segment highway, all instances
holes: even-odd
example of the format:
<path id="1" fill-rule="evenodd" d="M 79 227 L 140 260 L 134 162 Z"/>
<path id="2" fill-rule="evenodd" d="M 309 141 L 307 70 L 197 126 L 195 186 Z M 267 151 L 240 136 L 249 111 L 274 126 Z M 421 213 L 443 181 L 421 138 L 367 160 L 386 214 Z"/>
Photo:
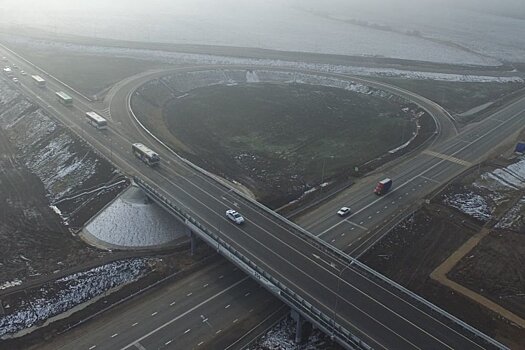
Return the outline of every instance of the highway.
<path id="1" fill-rule="evenodd" d="M 77 103 L 73 109 L 57 105 L 51 91 L 41 92 L 35 86 L 24 85 L 25 92 L 41 98 L 41 103 L 87 139 L 129 174 L 138 175 L 162 189 L 165 195 L 175 203 L 187 209 L 197 219 L 246 256 L 287 285 L 299 292 L 308 301 L 327 314 L 333 314 L 338 322 L 375 348 L 465 348 L 490 348 L 487 344 L 472 339 L 451 327 L 448 322 L 417 303 L 383 286 L 352 266 L 348 266 L 328 255 L 316 245 L 299 237 L 286 221 L 277 219 L 256 207 L 250 202 L 205 176 L 197 172 L 157 145 L 165 162 L 159 170 L 149 169 L 130 154 L 129 145 L 136 140 L 152 140 L 135 126 L 122 100 L 127 101 L 130 91 L 125 85 L 113 96 L 111 108 L 112 129 L 104 135 L 83 124 L 83 113 L 93 107 Z M 435 155 L 421 154 L 390 175 L 394 180 L 396 189 L 386 196 L 377 199 L 369 192 L 356 197 L 351 203 L 356 212 L 348 220 L 321 219 L 311 230 L 326 239 L 351 231 L 352 227 L 367 227 L 384 218 L 396 207 L 413 201 L 412 194 L 419 199 L 433 185 L 465 169 L 456 159 L 466 161 L 482 155 L 523 124 L 523 100 L 468 131 L 432 149 L 438 155 L 454 156 L 454 162 Z M 233 225 L 224 218 L 224 210 L 235 206 L 247 219 L 246 225 L 239 227 Z"/>
<path id="2" fill-rule="evenodd" d="M 231 332 L 229 324 L 240 326 L 232 330 L 239 332 L 254 326 L 253 321 L 271 316 L 271 308 L 274 298 L 256 283 L 222 258 L 218 263 L 207 266 L 173 284 L 163 286 L 149 293 L 148 299 L 156 305 L 156 309 L 138 299 L 115 308 L 103 314 L 97 322 L 88 323 L 85 327 L 74 329 L 50 344 L 39 344 L 39 350 L 70 350 L 96 348 L 118 349 L 126 346 L 130 339 L 135 339 L 137 328 L 146 332 L 136 344 L 148 348 L 162 348 L 168 345 L 194 344 L 197 348 L 223 348 L 223 343 L 217 341 L 222 332 Z M 228 339 L 223 339 L 227 345 L 236 334 L 230 334 Z M 99 338 L 93 339 L 94 333 Z"/>

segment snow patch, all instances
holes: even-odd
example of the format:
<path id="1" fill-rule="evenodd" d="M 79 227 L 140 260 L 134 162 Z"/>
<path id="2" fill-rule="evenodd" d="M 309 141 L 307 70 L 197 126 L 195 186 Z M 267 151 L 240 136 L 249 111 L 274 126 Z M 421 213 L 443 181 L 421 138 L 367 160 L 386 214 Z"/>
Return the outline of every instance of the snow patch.
<path id="1" fill-rule="evenodd" d="M 445 196 L 444 203 L 468 215 L 485 222 L 491 219 L 493 210 L 482 196 L 471 191 L 469 191 L 462 193 L 457 193 Z"/>
<path id="2" fill-rule="evenodd" d="M 339 65 L 320 63 L 312 63 L 275 59 L 244 58 L 218 55 L 184 53 L 168 51 L 109 47 L 85 45 L 28 39 L 20 37 L 9 36 L 4 38 L 9 42 L 22 43 L 35 47 L 55 52 L 63 51 L 101 56 L 111 56 L 172 64 L 213 65 L 245 65 L 257 67 L 267 66 L 301 70 L 311 70 L 323 72 L 348 74 L 377 77 L 398 77 L 407 79 L 451 81 L 460 82 L 497 82 L 501 83 L 516 82 L 524 82 L 523 78 L 516 76 L 503 77 L 493 76 L 467 75 L 416 71 L 416 72 L 397 69 Z M 249 79 L 256 78 L 251 74 Z M 409 59 L 415 59 L 412 55 Z"/>
<path id="3" fill-rule="evenodd" d="M 41 324 L 49 318 L 60 314 L 78 305 L 106 292 L 115 287 L 133 282 L 151 270 L 148 259 L 139 259 L 123 260 L 114 262 L 67 276 L 46 284 L 37 290 L 28 291 L 28 298 L 23 300 L 18 307 L 4 307 L 6 313 L 0 316 L 0 338 L 5 339 L 24 329 Z"/>
<path id="4" fill-rule="evenodd" d="M 4 282 L 0 284 L 0 290 L 3 290 L 12 287 L 22 284 L 22 281 L 18 279 L 14 279 L 16 280 Z"/>

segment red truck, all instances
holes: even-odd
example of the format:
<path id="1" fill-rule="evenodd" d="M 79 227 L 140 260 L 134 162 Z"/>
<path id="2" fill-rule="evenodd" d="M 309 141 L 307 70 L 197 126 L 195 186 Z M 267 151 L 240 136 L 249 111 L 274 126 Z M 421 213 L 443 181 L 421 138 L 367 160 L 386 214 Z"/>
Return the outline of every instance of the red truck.
<path id="1" fill-rule="evenodd" d="M 392 185 L 392 180 L 388 178 L 379 181 L 374 190 L 374 193 L 377 195 L 382 195 L 388 192 Z"/>

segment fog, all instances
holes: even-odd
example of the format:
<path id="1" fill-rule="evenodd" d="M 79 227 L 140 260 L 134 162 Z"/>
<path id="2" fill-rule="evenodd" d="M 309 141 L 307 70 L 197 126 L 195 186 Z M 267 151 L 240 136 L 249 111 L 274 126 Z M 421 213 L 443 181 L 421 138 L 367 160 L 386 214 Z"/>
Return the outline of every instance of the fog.
<path id="1" fill-rule="evenodd" d="M 88 1 L 72 0 L 48 0 L 44 1 L 16 0 L 0 0 L 0 26 L 15 34 L 20 25 L 42 29 L 50 32 L 139 41 L 206 44 L 268 48 L 281 50 L 370 55 L 395 57 L 410 56 L 415 47 L 435 51 L 437 61 L 450 56 L 464 56 L 464 60 L 470 60 L 466 55 L 479 54 L 477 58 L 472 58 L 472 64 L 482 59 L 516 60 L 523 56 L 525 45 L 521 33 L 525 32 L 525 2 L 520 0 L 505 0 L 497 2 L 486 0 L 286 0 L 154 0 L 147 1 L 129 0 L 92 0 Z M 450 44 L 445 53 L 434 42 L 430 48 L 428 38 L 437 39 Z M 418 33 L 420 37 L 406 36 L 408 32 Z M 466 48 L 463 53 L 457 48 Z"/>

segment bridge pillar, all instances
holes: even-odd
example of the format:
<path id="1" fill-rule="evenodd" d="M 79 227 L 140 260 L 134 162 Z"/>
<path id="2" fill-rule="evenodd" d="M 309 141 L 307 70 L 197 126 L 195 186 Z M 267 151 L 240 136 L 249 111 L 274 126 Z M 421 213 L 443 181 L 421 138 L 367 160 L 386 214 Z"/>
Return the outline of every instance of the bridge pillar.
<path id="1" fill-rule="evenodd" d="M 304 319 L 302 317 L 298 312 L 293 309 L 291 311 L 291 315 L 292 319 L 296 321 L 296 326 L 295 343 L 299 345 L 302 341 L 302 331 Z"/>
<path id="2" fill-rule="evenodd" d="M 196 247 L 198 242 L 197 241 L 198 237 L 190 230 L 189 229 L 190 245 L 191 256 L 193 256 L 195 252 Z"/>

